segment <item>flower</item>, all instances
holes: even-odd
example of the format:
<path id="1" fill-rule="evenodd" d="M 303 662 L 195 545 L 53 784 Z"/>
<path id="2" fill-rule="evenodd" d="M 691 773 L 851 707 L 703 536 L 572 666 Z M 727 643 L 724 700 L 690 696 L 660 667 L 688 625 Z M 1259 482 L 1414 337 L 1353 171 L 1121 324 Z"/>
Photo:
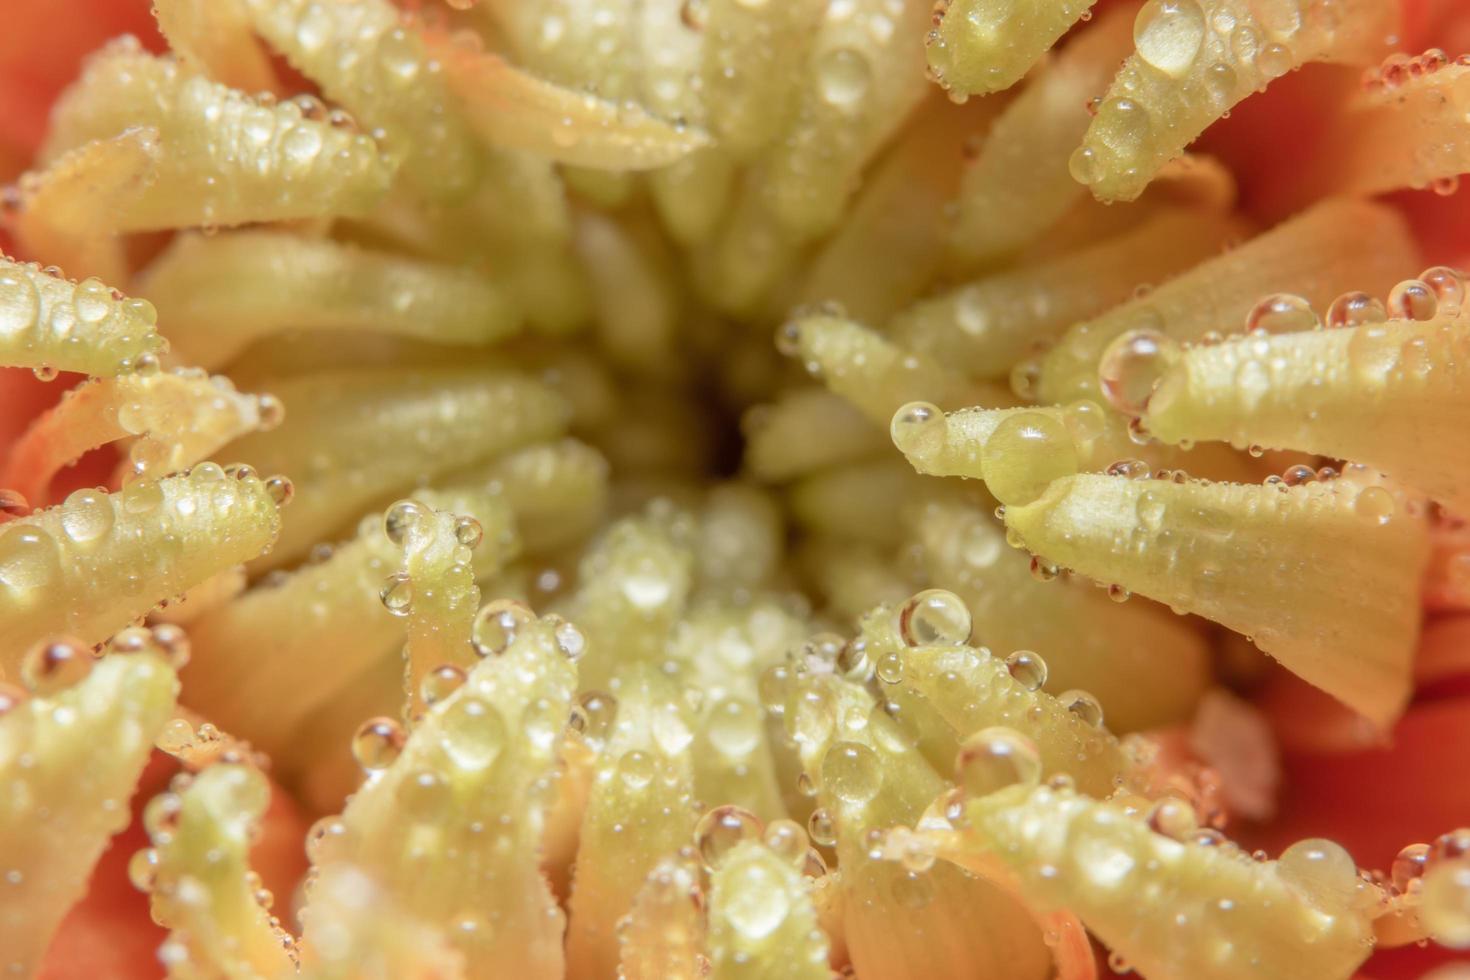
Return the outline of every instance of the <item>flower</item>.
<path id="1" fill-rule="evenodd" d="M 13 976 L 344 977 L 1097 977 L 1100 966 L 1153 978 L 1394 976 L 1470 948 L 1470 799 L 1451 769 L 1470 732 L 1463 647 L 1470 464 L 1457 450 L 1468 412 L 1464 211 L 1470 64 L 1428 44 L 1470 45 L 1470 17 L 1434 0 L 944 0 L 484 0 L 168 0 L 52 6 L 19 0 L 0 14 L 0 290 L 0 486 L 0 961 Z"/>

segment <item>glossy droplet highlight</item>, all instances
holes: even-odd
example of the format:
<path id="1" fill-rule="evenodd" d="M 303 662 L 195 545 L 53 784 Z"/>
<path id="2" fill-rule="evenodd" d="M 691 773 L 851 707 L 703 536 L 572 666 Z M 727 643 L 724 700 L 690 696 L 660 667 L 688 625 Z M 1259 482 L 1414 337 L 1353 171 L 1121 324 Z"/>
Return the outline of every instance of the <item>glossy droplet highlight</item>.
<path id="1" fill-rule="evenodd" d="M 916 594 L 901 607 L 899 614 L 899 631 L 905 643 L 911 647 L 940 645 L 949 646 L 961 645 L 968 641 L 972 628 L 971 613 L 962 599 L 953 593 L 942 589 L 929 589 Z"/>
<path id="2" fill-rule="evenodd" d="M 1080 467 L 1078 452 L 1071 436 L 1064 423 L 1043 412 L 1024 411 L 1007 417 L 996 428 L 982 448 L 981 461 L 986 485 L 1000 502 L 1007 505 L 1024 505 L 1037 499 L 1053 481 L 1076 474 Z"/>
<path id="3" fill-rule="evenodd" d="M 452 664 L 442 664 L 425 675 L 420 684 L 420 695 L 425 704 L 431 706 L 446 699 L 461 687 L 467 678 L 464 671 Z"/>
<path id="4" fill-rule="evenodd" d="M 1256 304 L 1247 315 L 1244 325 L 1246 332 L 1260 331 L 1275 334 L 1313 330 L 1321 324 L 1309 301 L 1300 296 L 1287 293 L 1277 293 L 1265 297 Z"/>
<path id="5" fill-rule="evenodd" d="M 1103 395 L 1113 408 L 1128 415 L 1138 416 L 1143 414 L 1163 374 L 1180 357 L 1178 343 L 1154 330 L 1142 329 L 1127 332 L 1114 340 L 1106 349 L 1099 363 L 1098 378 Z"/>
<path id="6" fill-rule="evenodd" d="M 380 591 L 380 599 L 385 609 L 394 616 L 405 617 L 410 613 L 413 600 L 413 586 L 410 576 L 405 572 L 398 572 L 388 577 Z"/>
<path id="7" fill-rule="evenodd" d="M 355 759 L 365 771 L 372 772 L 388 768 L 400 755 L 407 739 L 400 724 L 393 719 L 379 716 L 364 722 L 353 736 L 351 747 Z"/>
<path id="8" fill-rule="evenodd" d="M 109 533 L 115 524 L 115 513 L 112 501 L 105 492 L 82 489 L 74 492 L 65 499 L 61 511 L 62 529 L 68 539 L 79 544 L 91 543 L 100 539 Z"/>
<path id="9" fill-rule="evenodd" d="M 1059 698 L 1067 710 L 1086 724 L 1093 727 L 1101 727 L 1104 722 L 1103 709 L 1098 700 L 1090 692 L 1074 689 L 1062 693 Z"/>
<path id="10" fill-rule="evenodd" d="M 744 808 L 732 805 L 723 805 L 710 810 L 701 817 L 694 830 L 695 845 L 706 868 L 714 870 L 736 846 L 745 841 L 759 839 L 762 832 L 761 822 L 754 814 Z"/>
<path id="11" fill-rule="evenodd" d="M 1371 323 L 1381 323 L 1388 319 L 1387 311 L 1381 301 L 1365 292 L 1355 291 L 1341 294 L 1329 305 L 1326 316 L 1326 326 L 1330 328 L 1349 328 Z"/>
<path id="12" fill-rule="evenodd" d="M 1391 318 L 1418 321 L 1426 321 L 1433 318 L 1437 311 L 1438 301 L 1434 290 L 1427 284 L 1417 279 L 1403 281 L 1395 285 L 1389 293 L 1387 308 Z"/>
<path id="13" fill-rule="evenodd" d="M 1277 864 L 1277 872 L 1280 877 L 1316 900 L 1331 905 L 1344 905 L 1350 902 L 1360 885 L 1355 862 L 1344 848 L 1332 841 L 1324 839 L 1306 839 L 1293 844 L 1282 853 Z"/>
<path id="14" fill-rule="evenodd" d="M 872 69 L 866 57 L 858 50 L 847 48 L 836 48 L 818 56 L 815 70 L 818 88 L 823 101 L 834 108 L 846 112 L 855 111 L 867 96 L 872 80 Z"/>
<path id="15" fill-rule="evenodd" d="M 1047 682 L 1048 668 L 1044 659 L 1037 653 L 1027 650 L 1018 650 L 1010 654 L 1004 662 L 1010 676 L 1023 687 L 1030 691 L 1039 690 Z"/>
<path id="16" fill-rule="evenodd" d="M 963 742 L 955 760 L 955 781 L 962 792 L 969 798 L 980 798 L 1018 784 L 1033 785 L 1039 783 L 1042 767 L 1038 749 L 1030 739 L 1015 730 L 1004 727 L 990 727 L 971 734 Z"/>
<path id="17" fill-rule="evenodd" d="M 837 742 L 828 748 L 822 760 L 822 781 L 825 788 L 839 799 L 851 805 L 862 806 L 877 796 L 882 784 L 881 764 L 875 752 L 866 746 L 856 742 Z"/>
<path id="18" fill-rule="evenodd" d="M 486 701 L 472 696 L 462 696 L 446 706 L 442 720 L 443 748 L 446 754 L 461 769 L 476 771 L 487 768 L 498 758 L 507 741 L 505 725 L 500 713 Z"/>
<path id="19" fill-rule="evenodd" d="M 1134 41 L 1138 55 L 1145 63 L 1171 77 L 1178 78 L 1186 73 L 1197 57 L 1205 36 L 1206 26 L 1203 12 L 1195 0 L 1149 0 L 1139 12 L 1134 24 Z"/>
<path id="20" fill-rule="evenodd" d="M 1421 916 L 1430 935 L 1439 944 L 1455 949 L 1470 949 L 1470 860 L 1461 859 L 1434 866 L 1426 873 L 1421 894 Z"/>
<path id="21" fill-rule="evenodd" d="M 922 457 L 936 454 L 943 446 L 946 425 L 942 411 L 932 403 L 915 401 L 905 404 L 894 415 L 890 424 L 890 436 L 896 447 L 905 454 Z"/>
<path id="22" fill-rule="evenodd" d="M 523 629 L 535 621 L 536 617 L 531 609 L 518 601 L 507 599 L 497 599 L 484 606 L 478 613 L 472 628 L 472 642 L 477 653 L 483 657 L 496 656 L 505 652 Z"/>
<path id="23" fill-rule="evenodd" d="M 60 639 L 41 643 L 28 652 L 21 664 L 20 672 L 22 680 L 31 692 L 42 697 L 51 696 L 85 679 L 91 671 L 94 660 L 89 649 L 76 641 Z"/>

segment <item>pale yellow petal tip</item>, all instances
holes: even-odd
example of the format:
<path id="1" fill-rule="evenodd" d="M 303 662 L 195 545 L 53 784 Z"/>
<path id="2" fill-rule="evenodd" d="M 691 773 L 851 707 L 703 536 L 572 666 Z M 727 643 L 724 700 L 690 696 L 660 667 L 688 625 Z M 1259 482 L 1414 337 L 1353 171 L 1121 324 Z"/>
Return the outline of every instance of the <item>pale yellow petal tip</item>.
<path id="1" fill-rule="evenodd" d="M 1409 695 L 1412 656 L 1419 627 L 1419 579 L 1429 551 L 1420 508 L 1418 518 L 1366 475 L 1355 472 L 1339 479 L 1288 484 L 1238 485 L 1107 475 L 1079 475 L 1056 480 L 1034 501 L 1006 508 L 1005 521 L 1023 545 L 1048 562 L 1157 600 L 1179 611 L 1197 613 L 1245 635 L 1292 670 L 1385 727 L 1403 710 Z M 1394 505 L 1384 521 L 1380 497 Z M 1373 596 L 1366 608 L 1353 597 Z"/>
<path id="2" fill-rule="evenodd" d="M 1162 801 L 1145 814 L 1119 804 L 1094 801 L 1067 788 L 1031 787 L 1020 783 L 966 801 L 953 810 L 959 833 L 938 835 L 942 856 L 966 866 L 1006 874 L 1029 903 L 1042 910 L 1068 908 L 1111 949 L 1115 959 L 1145 975 L 1226 978 L 1245 972 L 1268 977 L 1349 975 L 1373 950 L 1372 916 L 1381 898 L 1380 890 L 1361 878 L 1348 852 L 1328 840 L 1304 840 L 1287 849 L 1277 861 L 1259 861 L 1210 830 L 1197 830 L 1177 801 Z"/>
<path id="3" fill-rule="evenodd" d="M 32 651 L 19 670 L 27 689 L 0 684 L 0 790 L 9 802 L 0 821 L 8 879 L 20 890 L 0 918 L 0 963 L 19 975 L 28 975 L 39 966 L 51 936 L 70 907 L 84 895 L 94 865 L 112 836 L 128 823 L 128 799 L 152 751 L 153 739 L 171 715 L 178 684 L 166 651 L 147 630 L 131 630 L 111 643 L 99 661 L 88 648 L 70 641 L 48 641 Z"/>

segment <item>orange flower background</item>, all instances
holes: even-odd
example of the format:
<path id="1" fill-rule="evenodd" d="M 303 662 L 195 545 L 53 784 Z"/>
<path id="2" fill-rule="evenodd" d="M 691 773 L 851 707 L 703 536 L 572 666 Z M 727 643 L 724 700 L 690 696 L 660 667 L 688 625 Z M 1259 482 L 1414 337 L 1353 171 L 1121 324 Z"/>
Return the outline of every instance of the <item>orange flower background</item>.
<path id="1" fill-rule="evenodd" d="M 1413 661 L 1411 699 L 1388 731 L 1379 732 L 1345 704 L 1220 631 L 1211 632 L 1211 675 L 1241 695 L 1215 716 L 1202 709 L 1166 714 L 1166 725 L 1145 724 L 1160 752 L 1160 771 L 1206 775 L 1223 786 L 1231 836 L 1247 852 L 1260 847 L 1273 856 L 1303 838 L 1327 838 L 1345 847 L 1359 867 L 1390 870 L 1405 844 L 1427 842 L 1470 823 L 1470 784 L 1458 769 L 1470 750 L 1470 531 L 1438 507 L 1433 511 L 1424 584 L 1412 590 L 1425 609 Z M 1239 199 L 1234 213 L 1266 227 L 1288 219 L 1317 196 L 1310 185 L 1345 94 L 1361 85 L 1359 68 L 1312 64 L 1284 76 L 1210 125 L 1189 152 L 1219 161 L 1233 178 Z M 133 34 L 152 52 L 167 50 L 146 0 L 8 0 L 0 18 L 0 181 L 16 181 L 38 162 L 57 98 L 81 74 L 85 58 L 119 35 Z M 182 763 L 156 749 L 132 799 L 136 820 L 116 838 L 91 875 L 88 893 L 63 920 L 38 975 L 49 978 L 159 976 L 157 950 L 170 934 L 149 915 L 149 898 L 130 882 L 129 860 L 150 842 L 141 817 L 145 803 L 166 790 Z M 315 818 L 331 812 L 298 771 L 272 782 L 270 803 L 250 851 L 251 865 L 282 907 L 309 869 L 303 842 Z M 1407 218 L 1420 253 L 1445 266 L 1470 268 L 1470 184 L 1383 193 L 1378 197 Z M 0 455 L 13 456 L 27 432 L 83 376 L 71 372 L 44 383 L 28 368 L 6 368 L 0 376 Z M 1470 52 L 1470 12 L 1461 0 L 1407 0 L 1396 50 Z M 1412 942 L 1375 951 L 1356 975 L 1381 979 L 1421 976 L 1436 967 L 1466 960 L 1466 952 Z M 109 444 L 89 451 L 29 501 L 36 507 L 58 504 L 74 490 L 110 483 L 125 454 Z M 127 238 L 128 264 L 136 270 L 170 247 L 170 232 L 146 231 Z M 1056 954 L 1062 970 L 1106 970 L 1107 952 L 1100 943 L 1072 957 Z M 23 261 L 50 262 L 46 254 L 28 254 L 24 240 L 0 226 L 0 252 Z M 303 92 L 311 72 L 277 57 L 273 68 Z M 841 486 L 830 495 L 809 506 L 840 510 Z M 657 237 L 634 216 L 632 236 Z M 1098 21 L 1117 5 L 1104 2 L 1093 13 Z M 832 565 L 868 550 L 829 555 Z M 183 703 L 189 704 L 190 673 L 185 672 Z M 1246 704 L 1247 723 L 1229 713 Z M 987 112 L 981 99 L 963 111 Z M 1073 945 L 1084 945 L 1071 918 Z M 1014 516 L 1019 508 L 997 491 Z"/>

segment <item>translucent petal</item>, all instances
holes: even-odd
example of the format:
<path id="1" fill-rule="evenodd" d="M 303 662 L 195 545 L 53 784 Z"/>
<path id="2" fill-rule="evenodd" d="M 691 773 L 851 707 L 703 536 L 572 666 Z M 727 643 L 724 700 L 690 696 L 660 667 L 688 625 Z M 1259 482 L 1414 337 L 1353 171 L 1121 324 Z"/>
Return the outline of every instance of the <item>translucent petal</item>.
<path id="1" fill-rule="evenodd" d="M 450 95 L 441 68 L 413 24 L 402 21 L 399 11 L 387 0 L 344 3 L 327 0 L 242 0 L 255 30 L 298 70 L 319 84 L 326 96 L 352 113 L 361 125 L 381 134 L 389 157 L 403 165 L 405 176 L 422 197 L 432 200 L 462 199 L 473 187 L 483 165 L 470 128 Z"/>
<path id="2" fill-rule="evenodd" d="M 1028 790 L 1015 788 L 971 801 L 965 809 L 965 828 L 943 855 L 975 870 L 1009 869 L 1027 900 L 1042 909 L 1068 908 L 1117 955 L 1142 975 L 1162 977 L 1233 978 L 1245 971 L 1259 977 L 1349 976 L 1372 950 L 1371 929 L 1364 906 L 1376 901 L 1376 890 L 1359 881 L 1350 858 L 1337 849 L 1345 864 L 1328 864 L 1315 875 L 1287 862 L 1257 862 L 1236 847 L 1178 841 L 1157 832 L 1116 804 L 1096 802 L 1072 790 L 1043 788 Z"/>
<path id="3" fill-rule="evenodd" d="M 457 345 L 488 344 L 515 334 L 522 324 L 519 306 L 503 283 L 469 269 L 408 258 L 323 239 L 315 240 L 281 232 L 246 231 L 212 236 L 184 235 L 148 267 L 139 287 L 158 306 L 174 351 L 187 362 L 213 369 L 228 362 L 251 343 L 290 330 L 358 330 Z"/>
<path id="4" fill-rule="evenodd" d="M 1191 349 L 1164 376 L 1149 403 L 1145 424 L 1150 434 L 1166 441 L 1217 439 L 1241 446 L 1293 449 L 1365 463 L 1430 496 L 1457 512 L 1470 512 L 1470 471 L 1461 471 L 1459 457 L 1438 451 L 1470 422 L 1470 387 L 1460 369 L 1470 351 L 1470 340 L 1456 314 L 1424 322 L 1399 319 L 1349 328 L 1236 339 L 1218 346 Z M 1376 491 L 1363 498 L 1363 511 L 1370 511 L 1383 492 Z M 1392 516 L 1392 501 L 1383 502 L 1385 520 Z"/>
<path id="5" fill-rule="evenodd" d="M 1364 290 L 1378 296 L 1421 265 L 1403 218 L 1393 209 L 1369 202 L 1333 198 L 1223 254 L 1090 321 L 1073 326 L 1043 360 L 1038 390 L 1042 402 L 1058 402 L 1079 397 L 1099 397 L 1095 372 L 1103 352 L 1116 337 L 1132 329 L 1153 329 L 1182 342 L 1199 341 L 1211 332 L 1227 336 L 1241 329 L 1249 312 L 1263 296 L 1284 292 L 1304 296 L 1315 308 L 1324 309 L 1333 298 L 1348 290 Z M 1364 240 L 1374 242 L 1372 249 L 1359 247 Z"/>
<path id="6" fill-rule="evenodd" d="M 1069 174 L 1067 162 L 1088 126 L 1087 102 L 1103 89 L 1130 48 L 1133 5 L 1129 4 L 1103 13 L 1036 73 L 1017 97 L 1007 105 L 965 172 L 950 240 L 957 251 L 970 261 L 985 263 L 1005 258 L 1040 236 L 1059 221 L 1084 193 Z M 1005 3 L 967 4 L 962 1 L 949 9 L 936 31 L 940 38 L 957 33 L 964 6 L 985 7 L 982 17 L 993 16 Z M 931 58 L 944 49 L 931 41 Z"/>
<path id="7" fill-rule="evenodd" d="M 133 655 L 109 654 L 95 664 L 84 680 L 52 694 L 30 698 L 11 707 L 0 721 L 0 838 L 3 842 L 3 863 L 12 895 L 0 913 L 0 964 L 16 975 L 29 975 L 38 968 L 52 935 L 68 909 L 85 894 L 92 868 L 112 837 L 129 822 L 128 800 L 151 752 L 153 738 L 171 716 L 177 685 L 174 673 L 157 649 Z"/>
<path id="8" fill-rule="evenodd" d="M 782 978 L 786 980 L 823 980 L 830 975 L 827 938 L 819 928 L 810 892 L 810 881 L 791 863 L 754 841 L 738 844 L 711 873 L 709 900 L 709 946 L 712 965 L 710 976 L 722 980 L 744 978 Z"/>
<path id="9" fill-rule="evenodd" d="M 281 525 L 278 507 L 259 476 L 232 479 L 211 462 L 183 475 L 134 482 L 116 494 L 94 493 L 7 524 L 0 538 L 0 629 L 10 665 L 32 644 L 53 635 L 70 635 L 88 644 L 99 642 L 149 611 L 160 600 L 178 595 L 222 570 L 255 557 L 269 548 Z"/>
<path id="10" fill-rule="evenodd" d="M 560 737 L 576 686 L 576 666 L 557 649 L 551 622 L 530 623 L 500 655 L 482 659 L 455 693 L 431 707 L 410 733 L 390 765 L 377 771 L 351 799 L 334 829 L 314 846 L 313 865 L 320 870 L 352 864 L 376 880 L 406 914 L 424 922 L 449 925 L 447 939 L 464 957 L 467 975 L 501 974 L 531 978 L 563 976 L 562 935 L 565 923 L 540 871 L 538 852 L 558 780 L 556 762 Z M 304 943 L 317 945 L 319 924 L 311 917 L 309 898 Z"/>
<path id="11" fill-rule="evenodd" d="M 62 278 L 59 271 L 0 257 L 0 363 L 13 367 L 76 372 L 107 378 L 130 370 L 141 356 L 161 352 L 167 345 L 156 332 L 156 311 L 147 301 L 122 297 L 98 280 L 89 278 L 79 283 Z"/>
<path id="12" fill-rule="evenodd" d="M 1354 504 L 1366 486 L 1350 478 L 1292 486 L 1190 483 L 1083 474 L 1056 480 L 1036 503 L 1006 509 L 1006 524 L 1028 548 L 1048 561 L 1211 619 L 1247 636 L 1286 667 L 1384 727 L 1400 714 L 1409 694 L 1411 660 L 1419 625 L 1418 582 L 1428 551 L 1422 522 L 1397 505 L 1397 515 L 1386 523 L 1359 513 Z"/>
<path id="13" fill-rule="evenodd" d="M 1240 220 L 1213 210 L 1166 208 L 1125 232 L 1073 253 L 974 280 L 918 303 L 895 317 L 890 328 L 895 341 L 979 377 L 1002 378 L 1017 364 L 1059 338 L 1066 329 L 1149 290 L 1154 283 L 1165 280 L 1217 255 L 1221 247 L 1243 230 Z"/>
<path id="14" fill-rule="evenodd" d="M 1365 65 L 1381 56 L 1385 39 L 1393 34 L 1397 21 L 1397 7 L 1379 0 L 1351 0 L 1331 5 L 1312 5 L 1296 0 L 1255 4 L 1240 0 L 1150 0 L 1140 11 L 1134 26 L 1135 49 L 1111 84 L 1070 164 L 1073 176 L 1103 201 L 1134 200 L 1163 166 L 1231 107 L 1279 76 L 1306 63 L 1321 61 Z"/>
<path id="15" fill-rule="evenodd" d="M 143 852 L 133 860 L 150 863 L 150 904 L 153 918 L 172 932 L 163 949 L 172 975 L 217 975 L 229 977 L 269 978 L 295 973 L 295 943 L 258 897 L 259 879 L 249 868 L 250 848 L 271 795 L 267 780 L 254 766 L 240 762 L 209 765 L 195 776 L 176 777 L 172 791 L 150 803 L 150 808 L 168 816 L 150 827 L 153 853 Z"/>
<path id="16" fill-rule="evenodd" d="M 1076 22 L 1088 15 L 1094 0 L 944 0 L 935 7 L 935 23 L 927 38 L 929 69 L 937 84 L 959 94 L 984 93 L 1002 90 L 1019 81 Z"/>
<path id="17" fill-rule="evenodd" d="M 401 371 L 383 370 L 312 375 L 270 386 L 286 407 L 287 421 L 271 432 L 255 434 L 233 444 L 228 452 L 265 472 L 292 472 L 299 498 L 268 563 L 275 567 L 303 556 L 313 542 L 349 524 L 371 506 L 409 488 L 422 477 L 432 477 L 559 434 L 566 424 L 566 403 L 542 384 L 512 373 L 480 370 Z"/>
<path id="18" fill-rule="evenodd" d="M 148 55 L 130 38 L 107 47 L 88 62 L 81 78 L 58 102 L 43 159 L 48 161 L 92 140 L 117 136 L 125 125 L 156 128 L 160 147 L 156 178 L 110 218 L 115 230 L 134 231 L 196 226 L 222 226 L 261 221 L 358 213 L 370 207 L 386 189 L 392 172 L 369 137 L 304 116 L 296 102 L 269 103 L 187 72 L 172 60 Z"/>
<path id="19" fill-rule="evenodd" d="M 129 471 L 135 476 L 155 478 L 188 468 L 244 434 L 270 427 L 272 402 L 237 392 L 227 377 L 206 375 L 196 369 L 134 374 L 88 381 L 65 393 L 59 405 L 37 418 L 13 447 L 5 469 L 4 482 L 32 500 L 46 500 L 53 477 L 87 451 L 117 440 L 132 438 Z"/>

